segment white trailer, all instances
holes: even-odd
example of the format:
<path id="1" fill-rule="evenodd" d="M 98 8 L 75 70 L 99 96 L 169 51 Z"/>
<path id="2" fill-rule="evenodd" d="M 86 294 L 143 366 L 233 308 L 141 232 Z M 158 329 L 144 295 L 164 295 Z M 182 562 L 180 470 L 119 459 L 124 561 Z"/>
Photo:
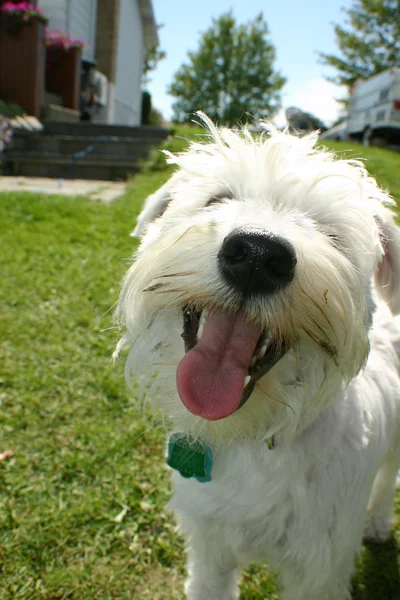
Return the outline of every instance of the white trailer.
<path id="1" fill-rule="evenodd" d="M 366 80 L 359 80 L 354 84 L 349 104 L 348 125 L 348 133 L 350 137 L 363 140 L 365 144 L 372 143 L 379 144 L 400 143 L 400 67 L 394 67 Z"/>

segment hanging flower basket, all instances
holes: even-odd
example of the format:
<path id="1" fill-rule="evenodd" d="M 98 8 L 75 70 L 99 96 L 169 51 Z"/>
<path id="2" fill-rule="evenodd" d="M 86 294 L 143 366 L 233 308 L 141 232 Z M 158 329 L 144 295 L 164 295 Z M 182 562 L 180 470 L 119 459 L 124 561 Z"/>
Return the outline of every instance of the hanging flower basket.
<path id="1" fill-rule="evenodd" d="M 27 3 L 14 4 L 7 2 L 0 5 L 0 96 L 4 101 L 17 103 L 29 114 L 39 118 L 43 100 L 45 69 L 45 58 L 46 54 L 44 40 L 45 20 L 42 14 L 36 9 L 31 13 L 31 5 Z"/>
<path id="2" fill-rule="evenodd" d="M 78 39 L 74 40 L 67 33 L 57 29 L 51 32 L 49 28 L 46 28 L 45 35 L 46 50 L 47 60 L 46 58 L 47 68 L 51 68 L 55 64 L 60 62 L 65 54 L 71 53 L 75 50 L 81 50 L 86 47 L 86 42 Z"/>
<path id="3" fill-rule="evenodd" d="M 79 110 L 79 91 L 82 49 L 87 45 L 83 40 L 74 40 L 66 33 L 60 30 L 56 30 L 52 32 L 47 28 L 45 33 L 46 53 L 46 90 L 62 97 L 64 106 L 75 110 Z"/>
<path id="4" fill-rule="evenodd" d="M 23 27 L 34 19 L 47 25 L 48 21 L 40 7 L 35 7 L 31 4 L 27 2 L 21 2 L 17 3 L 11 2 L 6 2 L 0 5 L 0 13 L 1 27 L 8 35 L 16 35 L 20 30 Z"/>
<path id="5" fill-rule="evenodd" d="M 47 27 L 45 33 L 45 38 L 46 44 L 48 48 L 56 48 L 61 49 L 65 51 L 69 51 L 73 48 L 78 48 L 83 49 L 87 45 L 85 41 L 77 39 L 75 40 L 70 37 L 67 33 L 59 29 L 52 31 Z"/>

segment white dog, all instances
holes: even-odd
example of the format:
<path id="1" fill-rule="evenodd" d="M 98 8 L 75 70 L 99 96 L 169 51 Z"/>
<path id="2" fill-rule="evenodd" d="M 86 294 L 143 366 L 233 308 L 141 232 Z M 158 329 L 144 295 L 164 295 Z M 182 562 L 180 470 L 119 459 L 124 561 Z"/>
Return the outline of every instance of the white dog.
<path id="1" fill-rule="evenodd" d="M 330 154 L 313 149 L 317 134 L 300 139 L 272 129 L 255 141 L 246 131 L 219 130 L 203 115 L 211 137 L 209 144 L 192 144 L 188 152 L 168 159 L 180 168 L 167 183 L 147 200 L 135 233 L 144 234 L 135 260 L 124 279 L 118 313 L 126 332 L 117 349 L 130 345 L 126 377 L 137 382 L 143 399 L 151 399 L 161 411 L 171 434 L 167 462 L 173 469 L 174 494 L 171 505 L 187 538 L 189 559 L 186 592 L 191 600 L 233 600 L 238 597 L 237 582 L 241 565 L 266 559 L 279 571 L 283 600 L 342 600 L 350 597 L 349 583 L 363 535 L 380 540 L 389 537 L 397 468 L 400 464 L 400 387 L 396 349 L 400 339 L 396 315 L 400 310 L 400 236 L 388 206 L 392 202 L 358 162 L 337 160 Z"/>

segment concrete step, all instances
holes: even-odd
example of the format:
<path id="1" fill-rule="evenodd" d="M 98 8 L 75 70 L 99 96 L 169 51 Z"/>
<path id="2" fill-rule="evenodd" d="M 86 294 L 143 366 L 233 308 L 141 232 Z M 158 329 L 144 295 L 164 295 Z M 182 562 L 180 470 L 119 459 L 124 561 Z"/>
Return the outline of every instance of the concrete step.
<path id="1" fill-rule="evenodd" d="M 44 131 L 40 132 L 21 130 L 14 130 L 12 142 L 3 154 L 3 173 L 11 175 L 21 175 L 43 177 L 95 179 L 125 179 L 134 173 L 141 161 L 147 158 L 151 149 L 157 147 L 169 134 L 168 130 L 155 127 L 136 127 L 101 125 L 89 123 L 76 123 L 46 122 Z"/>
<path id="2" fill-rule="evenodd" d="M 75 158 L 72 155 L 70 156 L 59 155 L 51 152 L 39 152 L 35 153 L 19 152 L 7 152 L 5 155 L 7 159 L 11 156 L 14 161 L 42 162 L 44 161 L 56 164 L 61 164 L 88 163 L 86 164 L 98 163 L 103 164 L 108 162 L 115 163 L 120 163 L 130 165 L 135 163 L 136 161 L 135 157 L 116 155 L 110 155 L 96 156 L 93 154 L 89 154 L 83 157 Z"/>
<path id="3" fill-rule="evenodd" d="M 63 106 L 55 102 L 55 103 L 43 105 L 41 111 L 41 121 L 47 121 L 67 123 L 73 123 L 80 124 L 80 112 Z"/>
<path id="4" fill-rule="evenodd" d="M 44 121 L 45 134 L 54 135 L 89 136 L 92 137 L 105 136 L 134 137 L 151 138 L 161 142 L 170 134 L 169 130 L 160 127 L 144 126 L 136 126 L 114 125 L 102 124 L 86 122 L 72 123 L 65 123 L 53 121 Z"/>
<path id="5" fill-rule="evenodd" d="M 75 160 L 71 157 L 59 156 L 49 153 L 39 153 L 41 154 L 21 153 L 14 153 L 10 157 L 7 152 L 4 157 L 4 164 L 6 173 L 10 175 L 22 175 L 30 177 L 42 177 L 75 179 L 125 180 L 131 175 L 135 173 L 138 167 L 138 161 L 135 159 L 123 158 L 116 156 L 91 157 L 89 155 L 81 159 Z"/>
<path id="6" fill-rule="evenodd" d="M 10 152 L 16 151 L 23 152 L 48 152 L 69 155 L 84 151 L 93 145 L 93 154 L 100 155 L 114 155 L 144 157 L 149 153 L 150 149 L 155 146 L 154 139 L 142 138 L 101 136 L 94 138 L 87 136 L 53 135 L 25 135 L 15 132 L 11 143 L 8 147 Z"/>

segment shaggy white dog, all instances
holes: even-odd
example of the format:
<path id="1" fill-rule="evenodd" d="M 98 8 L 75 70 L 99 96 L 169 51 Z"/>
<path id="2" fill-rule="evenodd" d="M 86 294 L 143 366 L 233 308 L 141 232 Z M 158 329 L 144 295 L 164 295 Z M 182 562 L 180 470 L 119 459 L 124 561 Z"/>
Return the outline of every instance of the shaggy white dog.
<path id="1" fill-rule="evenodd" d="M 400 462 L 400 387 L 396 349 L 400 340 L 396 315 L 400 310 L 400 235 L 388 207 L 392 202 L 358 162 L 337 160 L 329 153 L 315 150 L 316 134 L 299 139 L 271 128 L 256 141 L 247 133 L 218 129 L 203 115 L 210 134 L 209 144 L 192 144 L 187 153 L 167 158 L 180 168 L 162 188 L 147 200 L 135 233 L 144 234 L 135 259 L 124 280 L 118 312 L 126 332 L 117 350 L 128 344 L 127 379 L 137 381 L 143 399 L 150 399 L 160 409 L 171 433 L 167 464 L 173 467 L 174 494 L 171 504 L 187 537 L 189 559 L 186 592 L 191 600 L 232 600 L 238 597 L 237 582 L 241 565 L 266 559 L 280 572 L 283 600 L 342 600 L 350 597 L 349 582 L 363 535 L 382 540 L 389 536 L 397 468 Z"/>

